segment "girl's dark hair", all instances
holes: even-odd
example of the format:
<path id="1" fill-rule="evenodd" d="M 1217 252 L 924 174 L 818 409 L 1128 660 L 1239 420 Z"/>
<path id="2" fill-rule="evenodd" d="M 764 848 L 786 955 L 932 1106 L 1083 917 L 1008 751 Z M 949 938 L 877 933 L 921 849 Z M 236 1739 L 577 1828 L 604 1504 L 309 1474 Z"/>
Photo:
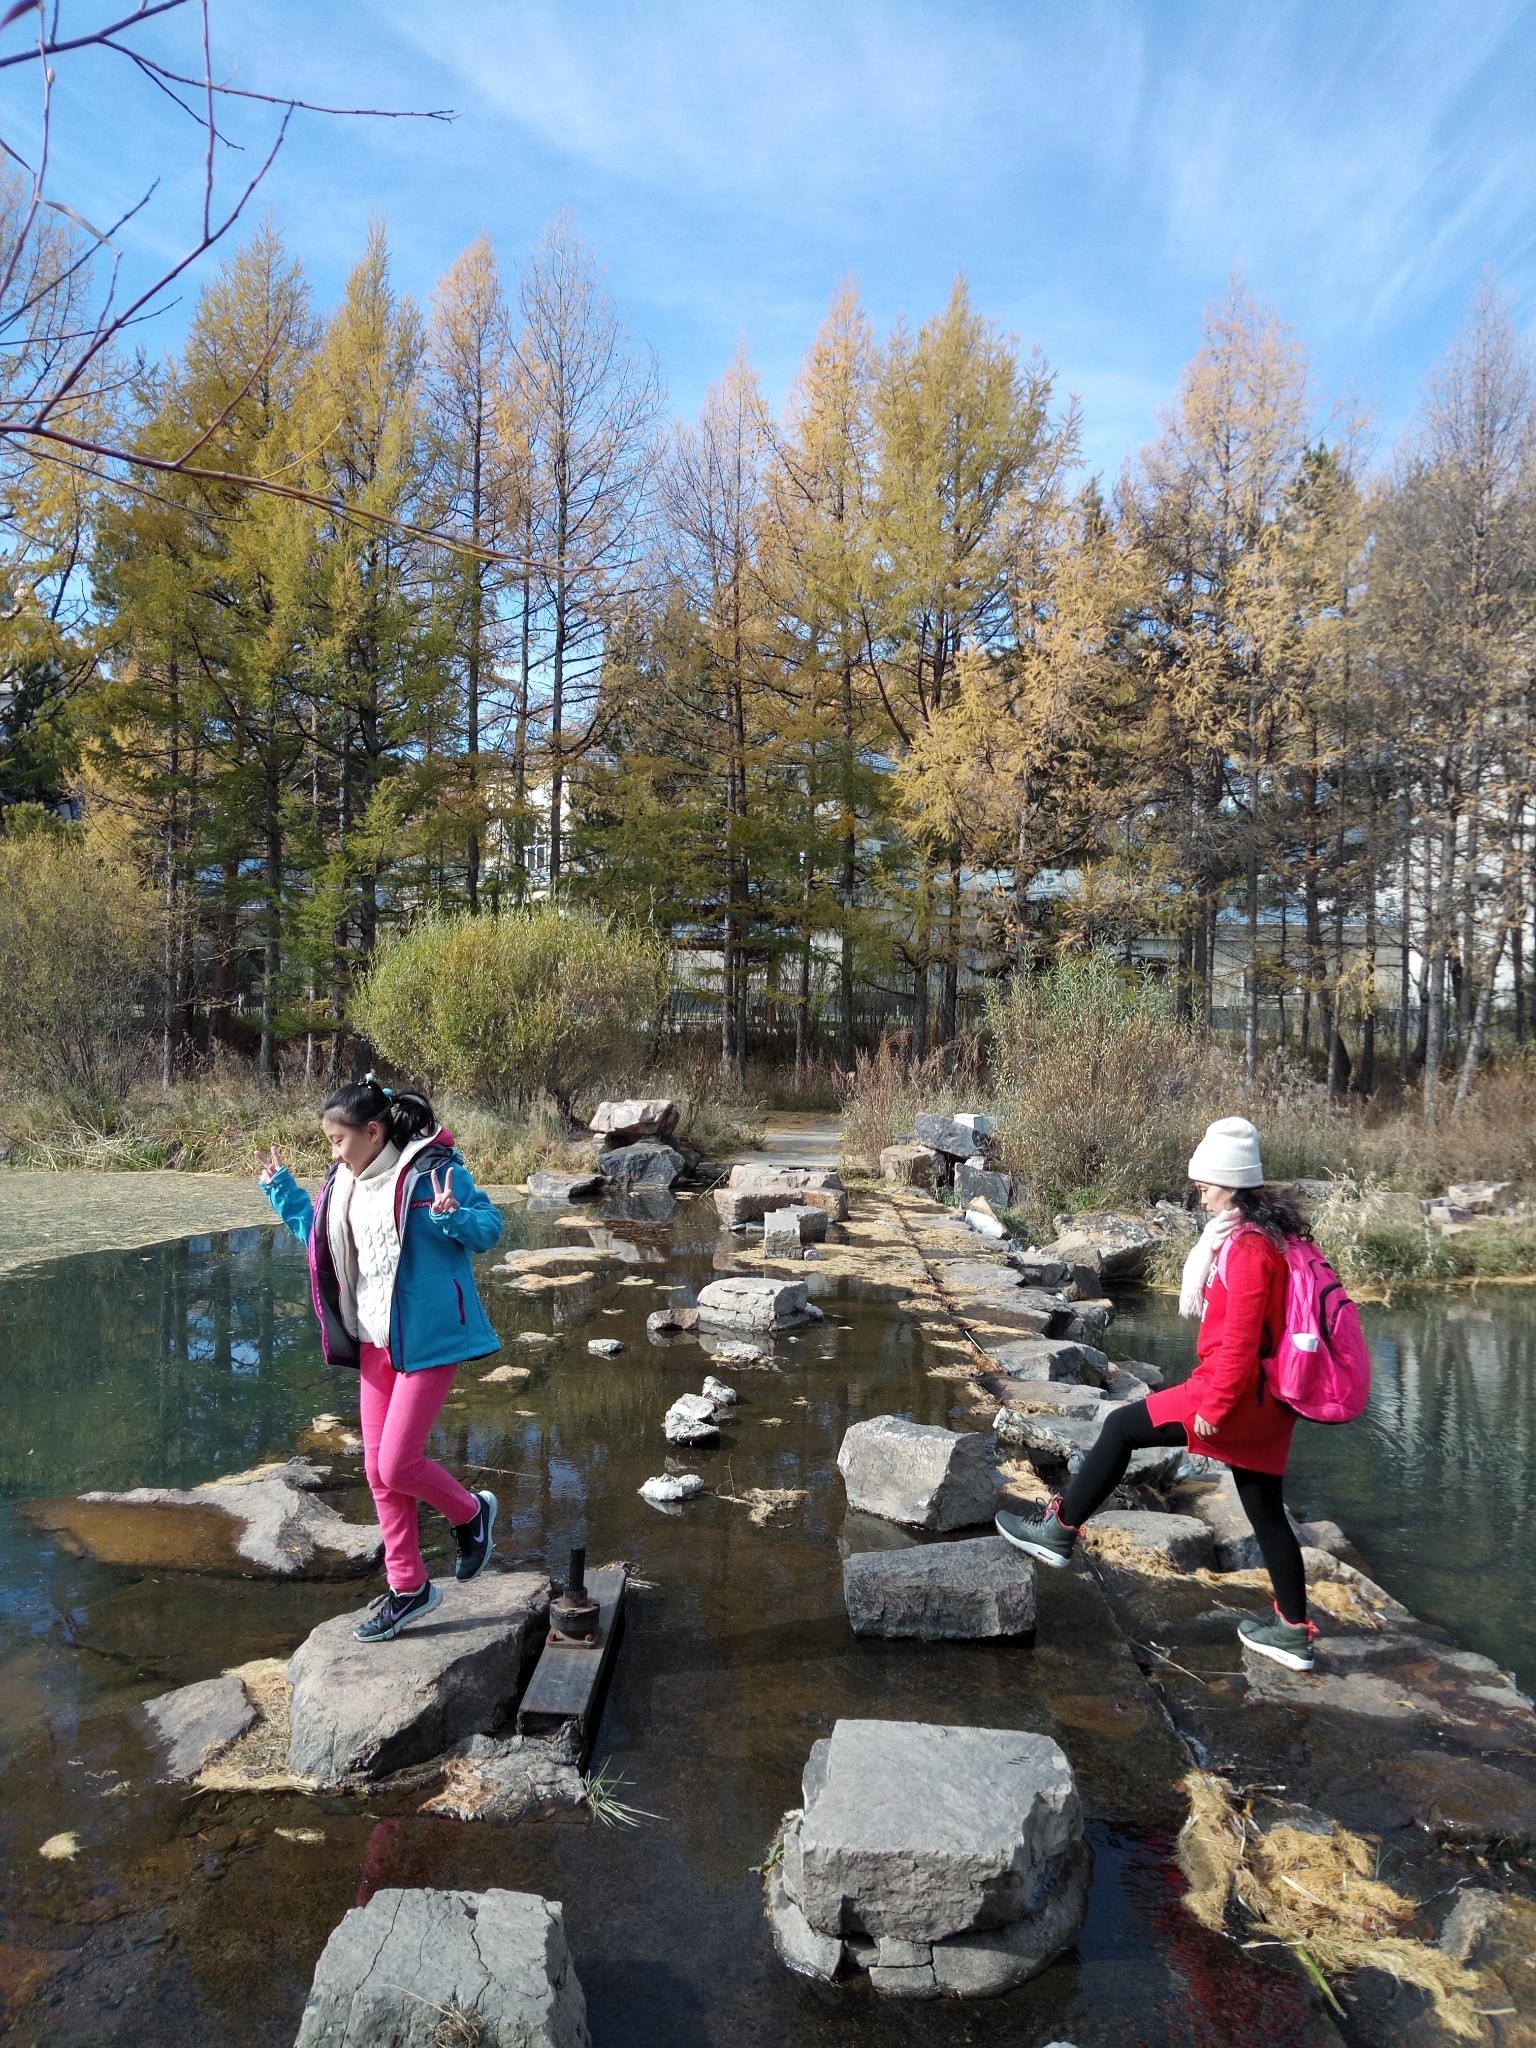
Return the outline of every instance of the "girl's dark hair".
<path id="1" fill-rule="evenodd" d="M 392 1091 L 382 1086 L 371 1072 L 360 1082 L 349 1083 L 332 1093 L 322 1105 L 322 1115 L 330 1115 L 350 1127 L 364 1130 L 371 1122 L 383 1125 L 388 1140 L 399 1147 L 436 1129 L 437 1121 L 432 1105 L 424 1095 L 410 1091 Z"/>
<path id="2" fill-rule="evenodd" d="M 1245 1221 L 1258 1227 L 1283 1250 L 1283 1240 L 1288 1237 L 1311 1239 L 1311 1225 L 1293 1197 L 1278 1187 L 1266 1184 L 1253 1188 L 1238 1188 L 1233 1191 L 1234 1204 Z"/>

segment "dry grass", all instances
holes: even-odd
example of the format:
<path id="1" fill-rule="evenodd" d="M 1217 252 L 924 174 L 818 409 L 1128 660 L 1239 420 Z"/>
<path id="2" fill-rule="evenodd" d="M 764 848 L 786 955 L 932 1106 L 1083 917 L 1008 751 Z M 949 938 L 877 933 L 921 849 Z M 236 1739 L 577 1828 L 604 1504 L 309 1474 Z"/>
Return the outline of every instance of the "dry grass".
<path id="1" fill-rule="evenodd" d="M 199 1773 L 195 1782 L 201 1790 L 217 1792 L 284 1791 L 313 1791 L 317 1781 L 292 1774 L 288 1767 L 291 1694 L 287 1679 L 287 1659 L 258 1659 L 224 1673 L 241 1679 L 260 1716 L 252 1727 Z"/>
<path id="2" fill-rule="evenodd" d="M 877 1171 L 881 1149 L 911 1135 L 918 1111 L 944 1112 L 978 1107 L 982 1078 L 981 1045 L 970 1035 L 919 1060 L 910 1060 L 906 1033 L 884 1035 L 874 1053 L 857 1052 L 854 1075 L 844 1083 L 842 1150 L 845 1164 L 853 1171 Z"/>
<path id="3" fill-rule="evenodd" d="M 1428 1993 L 1442 2026 L 1458 2037 L 1477 2040 L 1482 2034 L 1470 1997 L 1479 1989 L 1480 1978 L 1437 1948 L 1403 1935 L 1399 1930 L 1418 1915 L 1418 1904 L 1379 1880 L 1373 1846 L 1340 1826 L 1325 1837 L 1283 1824 L 1262 1831 L 1220 1778 L 1197 1770 L 1180 1781 L 1191 1810 L 1178 1839 L 1177 1856 L 1190 1887 L 1184 1904 L 1205 1926 L 1224 1932 L 1232 1908 L 1244 1914 L 1256 1939 L 1290 1947 L 1326 1992 L 1328 1977 L 1362 1969 L 1376 1969 Z"/>

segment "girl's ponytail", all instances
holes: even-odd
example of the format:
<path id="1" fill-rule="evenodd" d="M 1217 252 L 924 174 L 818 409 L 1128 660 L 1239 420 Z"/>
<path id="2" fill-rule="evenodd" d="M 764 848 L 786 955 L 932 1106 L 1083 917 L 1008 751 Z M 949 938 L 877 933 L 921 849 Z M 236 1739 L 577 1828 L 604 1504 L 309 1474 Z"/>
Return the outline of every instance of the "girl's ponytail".
<path id="1" fill-rule="evenodd" d="M 322 1105 L 322 1115 L 330 1115 L 352 1128 L 363 1129 L 373 1122 L 382 1125 L 390 1142 L 401 1148 L 416 1138 L 437 1129 L 437 1119 L 429 1099 L 417 1091 L 393 1091 L 381 1085 L 371 1071 L 359 1082 L 350 1083 L 335 1091 Z"/>

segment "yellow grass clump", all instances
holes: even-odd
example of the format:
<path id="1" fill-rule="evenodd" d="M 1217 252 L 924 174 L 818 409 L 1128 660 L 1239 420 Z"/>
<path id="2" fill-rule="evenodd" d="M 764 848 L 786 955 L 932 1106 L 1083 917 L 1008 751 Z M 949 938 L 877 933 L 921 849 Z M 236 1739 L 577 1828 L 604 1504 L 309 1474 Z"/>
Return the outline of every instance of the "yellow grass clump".
<path id="1" fill-rule="evenodd" d="M 1257 1938 L 1289 1946 L 1325 1993 L 1329 1976 L 1370 1968 L 1428 1992 L 1442 2026 L 1458 2037 L 1477 2040 L 1482 2034 L 1470 1996 L 1479 1989 L 1479 1977 L 1438 1948 L 1403 1935 L 1399 1930 L 1419 1913 L 1417 1904 L 1377 1878 L 1375 1852 L 1366 1840 L 1337 1825 L 1327 1837 L 1284 1824 L 1261 1830 L 1221 1778 L 1196 1770 L 1180 1781 L 1191 1811 L 1178 1839 L 1177 1858 L 1190 1886 L 1184 1904 L 1207 1927 L 1224 1932 L 1230 1907 L 1241 1909 Z"/>

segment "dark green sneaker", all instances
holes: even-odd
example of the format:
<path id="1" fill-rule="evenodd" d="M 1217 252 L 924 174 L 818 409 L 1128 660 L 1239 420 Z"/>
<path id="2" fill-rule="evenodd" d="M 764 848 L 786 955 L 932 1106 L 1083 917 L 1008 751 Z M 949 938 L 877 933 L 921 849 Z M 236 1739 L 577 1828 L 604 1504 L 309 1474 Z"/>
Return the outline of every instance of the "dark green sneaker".
<path id="1" fill-rule="evenodd" d="M 459 1553 L 455 1566 L 455 1576 L 460 1581 L 472 1580 L 481 1571 L 491 1552 L 493 1527 L 499 1504 L 496 1496 L 488 1490 L 479 1489 L 474 1496 L 479 1504 L 476 1516 L 466 1523 L 453 1526 Z"/>
<path id="2" fill-rule="evenodd" d="M 1060 1496 L 1056 1496 L 1048 1504 L 1041 1519 L 1029 1519 L 1004 1510 L 995 1515 L 995 1528 L 1009 1542 L 1045 1564 L 1058 1568 L 1067 1567 L 1074 1553 L 1078 1531 L 1061 1521 L 1059 1516 Z"/>
<path id="3" fill-rule="evenodd" d="M 397 1636 L 401 1631 L 432 1611 L 442 1601 L 442 1592 L 429 1579 L 422 1587 L 409 1594 L 398 1594 L 391 1590 L 376 1602 L 369 1615 L 353 1632 L 361 1642 L 382 1642 Z"/>
<path id="4" fill-rule="evenodd" d="M 1252 1615 L 1243 1617 L 1237 1626 L 1242 1646 L 1291 1669 L 1310 1672 L 1315 1664 L 1313 1642 L 1318 1632 L 1316 1625 L 1309 1620 L 1296 1625 L 1286 1621 L 1276 1605 L 1272 1620 Z"/>

